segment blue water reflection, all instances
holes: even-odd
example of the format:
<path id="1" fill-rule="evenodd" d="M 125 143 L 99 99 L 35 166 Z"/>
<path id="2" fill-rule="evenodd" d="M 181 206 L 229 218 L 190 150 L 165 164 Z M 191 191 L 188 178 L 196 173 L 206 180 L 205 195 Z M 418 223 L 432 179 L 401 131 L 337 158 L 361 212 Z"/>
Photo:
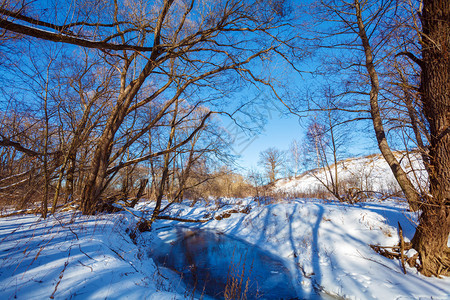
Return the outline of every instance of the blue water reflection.
<path id="1" fill-rule="evenodd" d="M 280 260 L 257 247 L 240 240 L 216 232 L 181 228 L 177 228 L 175 237 L 168 243 L 160 244 L 158 249 L 153 249 L 151 254 L 157 263 L 181 273 L 185 282 L 199 293 L 204 293 L 217 299 L 297 299 L 297 295 L 292 283 L 292 279 L 289 271 Z"/>

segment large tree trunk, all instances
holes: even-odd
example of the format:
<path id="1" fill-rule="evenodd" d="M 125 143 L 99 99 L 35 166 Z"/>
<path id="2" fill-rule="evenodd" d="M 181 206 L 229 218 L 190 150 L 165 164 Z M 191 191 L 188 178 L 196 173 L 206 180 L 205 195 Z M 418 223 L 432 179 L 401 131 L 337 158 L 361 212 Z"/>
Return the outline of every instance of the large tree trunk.
<path id="1" fill-rule="evenodd" d="M 160 42 L 161 29 L 166 16 L 174 0 L 165 0 L 154 31 L 153 49 L 147 62 L 142 70 L 136 78 L 126 85 L 128 69 L 133 59 L 127 59 L 121 72 L 121 88 L 118 100 L 106 123 L 104 131 L 98 142 L 94 155 L 87 183 L 83 191 L 81 202 L 81 209 L 84 214 L 90 214 L 95 212 L 95 207 L 101 196 L 106 186 L 107 171 L 110 161 L 115 135 L 124 121 L 132 102 L 147 78 L 157 66 L 155 62 L 161 52 L 159 48 Z"/>
<path id="2" fill-rule="evenodd" d="M 131 84 L 126 88 L 122 90 L 121 94 L 114 109 L 109 117 L 104 130 L 97 144 L 91 164 L 91 167 L 88 174 L 87 181 L 82 193 L 81 204 L 81 209 L 84 214 L 90 214 L 95 212 L 95 207 L 105 187 L 104 183 L 107 176 L 107 171 L 113 147 L 115 135 L 120 127 L 125 117 L 131 102 L 134 97 L 147 76 L 142 76 L 142 74 L 139 82 L 132 87 Z"/>
<path id="3" fill-rule="evenodd" d="M 413 247 L 418 251 L 421 264 L 421 272 L 426 276 L 450 275 L 450 252 L 447 246 L 450 230 L 450 110 L 450 38 L 450 23 L 450 2 L 446 0 L 424 0 L 423 5 L 423 12 L 421 19 L 423 28 L 422 43 L 422 53 L 421 94 L 424 114 L 429 124 L 430 139 L 429 156 L 427 169 L 430 182 L 430 193 L 422 196 L 416 191 L 390 149 L 386 139 L 377 98 L 379 89 L 378 77 L 374 66 L 372 51 L 364 26 L 359 0 L 355 0 L 355 5 L 359 34 L 366 57 L 366 66 L 371 82 L 370 100 L 372 119 L 379 147 L 413 210 L 420 209 L 419 224 L 412 242 Z"/>
<path id="4" fill-rule="evenodd" d="M 373 125 L 375 132 L 378 146 L 384 158 L 388 164 L 404 194 L 412 210 L 416 211 L 421 201 L 420 197 L 410 180 L 393 153 L 387 141 L 378 101 L 378 95 L 380 89 L 378 75 L 376 70 L 371 46 L 366 32 L 366 28 L 363 20 L 361 4 L 359 0 L 355 0 L 355 6 L 358 29 L 359 30 L 358 34 L 360 38 L 364 52 L 366 60 L 365 66 L 368 72 L 371 84 L 370 97 L 370 109 Z"/>
<path id="5" fill-rule="evenodd" d="M 90 214 L 95 213 L 96 205 L 105 187 L 104 186 L 105 181 L 113 144 L 115 134 L 118 128 L 117 122 L 108 123 L 104 132 L 98 142 L 91 165 L 91 169 L 88 175 L 87 182 L 83 190 L 81 202 L 81 209 L 84 214 Z M 110 119 L 114 119 L 111 116 Z"/>
<path id="6" fill-rule="evenodd" d="M 418 252 L 421 263 L 421 273 L 428 276 L 450 275 L 450 253 L 447 244 L 450 226 L 449 210 L 448 205 L 444 204 L 436 207 L 432 205 L 431 201 L 427 201 L 422 207 L 422 212 L 419 221 L 419 225 L 412 241 L 413 247 Z M 433 200 L 432 202 L 437 202 Z"/>
<path id="7" fill-rule="evenodd" d="M 419 253 L 422 264 L 422 273 L 426 275 L 450 275 L 450 254 L 447 245 L 450 232 L 450 37 L 450 2 L 446 0 L 424 0 L 423 5 L 423 11 L 421 18 L 423 34 L 422 39 L 422 57 L 421 94 L 424 113 L 429 125 L 430 136 L 429 161 L 429 168 L 430 194 L 424 201 L 418 227 L 413 240 L 413 246 Z"/>

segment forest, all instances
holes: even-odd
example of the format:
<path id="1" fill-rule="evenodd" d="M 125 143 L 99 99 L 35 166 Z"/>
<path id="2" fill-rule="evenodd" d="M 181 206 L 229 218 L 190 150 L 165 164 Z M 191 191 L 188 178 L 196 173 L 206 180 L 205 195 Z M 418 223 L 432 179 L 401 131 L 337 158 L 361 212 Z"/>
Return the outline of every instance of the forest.
<path id="1" fill-rule="evenodd" d="M 447 279 L 450 273 L 450 2 L 446 0 L 353 0 L 292 1 L 288 0 L 84 0 L 78 1 L 0 0 L 0 203 L 2 219 L 31 215 L 45 222 L 71 211 L 75 222 L 104 215 L 131 214 L 136 218 L 126 229 L 132 239 L 154 231 L 162 224 L 200 224 L 214 218 L 223 219 L 234 213 L 249 213 L 250 209 L 240 206 L 226 211 L 226 198 L 241 205 L 250 199 L 260 206 L 310 199 L 331 201 L 352 207 L 373 199 L 400 199 L 408 213 L 414 214 L 415 224 L 405 242 L 400 232 L 398 245 L 371 245 L 377 255 L 400 260 L 406 274 L 405 262 L 421 276 Z M 278 104 L 286 117 L 298 120 L 305 132 L 304 140 L 293 139 L 289 150 L 270 145 L 253 155 L 260 157 L 258 169 L 246 169 L 237 165 L 234 147 L 240 142 L 237 136 L 256 137 L 267 120 L 266 106 L 269 102 Z M 371 169 L 393 178 L 389 185 L 378 184 L 349 158 L 348 152 L 362 136 L 371 138 L 379 151 Z M 317 187 L 292 193 L 280 186 L 307 175 L 314 179 Z M 182 213 L 181 205 L 201 209 L 214 205 L 216 211 L 203 215 Z M 341 175 L 352 165 L 352 178 Z M 413 250 L 416 256 L 408 260 L 407 252 Z M 402 232 L 401 223 L 391 225 Z"/>

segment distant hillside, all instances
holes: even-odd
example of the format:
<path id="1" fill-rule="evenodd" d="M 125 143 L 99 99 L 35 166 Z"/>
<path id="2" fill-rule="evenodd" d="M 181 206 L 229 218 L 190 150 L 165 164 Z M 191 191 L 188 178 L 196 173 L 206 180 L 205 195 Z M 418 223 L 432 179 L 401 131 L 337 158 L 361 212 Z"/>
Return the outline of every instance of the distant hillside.
<path id="1" fill-rule="evenodd" d="M 369 191 L 385 193 L 393 193 L 401 191 L 388 165 L 381 154 L 374 154 L 369 156 L 345 159 L 337 163 L 338 175 L 338 180 L 343 188 L 340 190 L 344 191 L 350 188 L 356 189 L 362 191 Z M 327 191 L 323 183 L 331 183 L 330 170 L 334 176 L 334 164 L 329 168 L 323 168 L 308 171 L 294 178 L 278 180 L 275 184 L 274 189 L 275 192 L 281 192 L 293 196 L 320 194 L 326 193 Z M 408 155 L 404 152 L 396 152 L 395 155 L 405 169 L 415 185 L 427 186 L 427 175 L 424 169 L 422 161 L 419 154 L 415 153 Z"/>

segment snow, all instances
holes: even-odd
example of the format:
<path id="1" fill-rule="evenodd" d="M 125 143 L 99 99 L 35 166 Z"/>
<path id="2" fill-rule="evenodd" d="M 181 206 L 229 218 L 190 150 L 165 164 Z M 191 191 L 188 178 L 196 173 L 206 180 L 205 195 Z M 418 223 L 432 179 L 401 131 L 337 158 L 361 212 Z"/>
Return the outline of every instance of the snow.
<path id="1" fill-rule="evenodd" d="M 393 193 L 400 190 L 389 166 L 380 154 L 376 154 L 363 157 L 353 158 L 340 161 L 337 164 L 338 177 L 339 183 L 349 187 L 357 188 L 362 191 L 374 191 L 384 193 Z M 334 165 L 332 165 L 329 170 L 322 168 L 308 171 L 292 179 L 282 179 L 277 181 L 275 187 L 275 191 L 282 192 L 288 195 L 309 194 L 326 191 L 322 183 L 331 183 L 329 171 L 334 175 Z M 405 170 L 414 185 L 423 187 L 427 185 L 427 176 L 420 155 L 416 153 L 395 152 L 394 154 Z"/>
<path id="2" fill-rule="evenodd" d="M 154 295 L 158 289 L 153 261 L 146 259 L 141 250 L 134 245 L 124 230 L 133 222 L 129 217 L 120 214 L 107 216 L 87 217 L 71 213 L 67 213 L 43 220 L 35 216 L 23 215 L 0 219 L 0 299 L 43 299 L 53 296 L 57 299 L 77 298 L 82 299 L 98 299 L 113 298 L 144 299 Z M 166 292 L 158 295 L 156 299 L 173 299 L 173 295 Z"/>
<path id="3" fill-rule="evenodd" d="M 450 278 L 428 278 L 407 266 L 407 274 L 403 275 L 399 260 L 391 260 L 379 255 L 370 248 L 368 244 L 393 245 L 398 244 L 397 221 L 401 224 L 406 239 L 411 239 L 414 234 L 416 215 L 408 211 L 405 203 L 390 199 L 381 202 L 373 200 L 355 205 L 350 205 L 314 199 L 299 199 L 259 206 L 253 199 L 224 199 L 220 205 L 199 203 L 190 208 L 189 203 L 173 205 L 169 214 L 184 218 L 199 219 L 209 215 L 214 219 L 204 223 L 183 223 L 184 226 L 217 231 L 250 243 L 281 259 L 291 274 L 299 298 L 309 298 L 314 290 L 321 290 L 324 295 L 333 295 L 349 299 L 450 299 Z M 132 240 L 127 232 L 135 228 L 138 218 L 127 212 L 95 216 L 82 216 L 78 213 L 64 212 L 43 220 L 33 215 L 17 215 L 0 219 L 0 299 L 44 299 L 52 296 L 57 299 L 181 299 L 190 298 L 191 292 L 175 272 L 156 266 L 148 254 L 157 240 L 170 239 L 169 229 L 180 224 L 173 221 L 158 221 L 151 232 L 139 234 Z M 250 207 L 250 213 L 232 213 L 230 217 L 218 220 L 214 218 L 233 208 L 239 210 Z M 138 210 L 151 211 L 153 203 L 140 203 L 134 213 L 139 217 L 142 213 Z M 415 254 L 411 250 L 408 256 Z"/>

